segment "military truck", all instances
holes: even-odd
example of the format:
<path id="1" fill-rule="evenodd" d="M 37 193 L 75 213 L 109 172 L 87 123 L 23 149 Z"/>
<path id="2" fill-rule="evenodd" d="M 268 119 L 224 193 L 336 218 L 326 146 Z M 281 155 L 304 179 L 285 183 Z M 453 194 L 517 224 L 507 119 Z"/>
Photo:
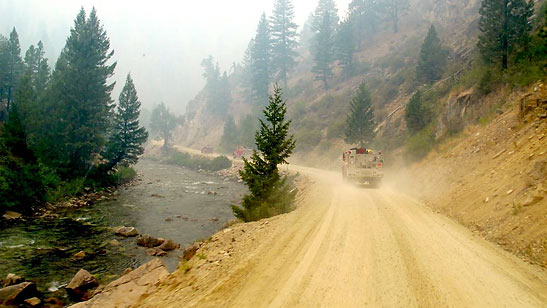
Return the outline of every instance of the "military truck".
<path id="1" fill-rule="evenodd" d="M 342 158 L 343 162 L 342 173 L 344 180 L 351 182 L 362 184 L 365 184 L 371 187 L 379 187 L 384 176 L 383 167 L 383 157 L 381 151 L 363 148 L 353 148 L 343 153 Z"/>

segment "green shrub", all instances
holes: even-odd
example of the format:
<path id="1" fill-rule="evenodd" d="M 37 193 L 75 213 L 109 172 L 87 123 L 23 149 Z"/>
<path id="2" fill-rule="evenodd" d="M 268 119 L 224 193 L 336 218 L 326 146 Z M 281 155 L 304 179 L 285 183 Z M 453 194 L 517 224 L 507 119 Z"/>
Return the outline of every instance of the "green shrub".
<path id="1" fill-rule="evenodd" d="M 65 199 L 76 195 L 80 193 L 84 187 L 84 178 L 76 178 L 72 180 L 60 182 L 59 186 L 54 190 L 48 191 L 46 200 L 53 203 L 61 201 Z"/>
<path id="2" fill-rule="evenodd" d="M 208 165 L 208 170 L 213 171 L 217 171 L 225 169 L 230 168 L 232 165 L 231 161 L 225 156 L 218 156 L 211 160 L 209 166 Z"/>
<path id="3" fill-rule="evenodd" d="M 435 138 L 433 128 L 431 125 L 426 128 L 408 139 L 406 146 L 405 153 L 405 158 L 410 162 L 418 161 L 426 157 L 428 153 L 432 150 L 435 143 Z"/>
<path id="4" fill-rule="evenodd" d="M 120 167 L 118 171 L 110 175 L 112 183 L 116 184 L 117 185 L 121 185 L 130 182 L 136 178 L 137 174 L 136 170 L 130 167 Z"/>
<path id="5" fill-rule="evenodd" d="M 218 171 L 223 169 L 230 168 L 232 164 L 230 160 L 225 156 L 219 156 L 211 159 L 207 157 L 196 155 L 191 155 L 187 153 L 183 152 L 176 151 L 172 151 L 168 157 L 168 158 L 164 160 L 166 163 L 181 166 L 187 167 L 191 169 L 202 169 L 210 171 Z"/>
<path id="6" fill-rule="evenodd" d="M 314 147 L 318 145 L 321 140 L 321 135 L 318 129 L 303 129 L 296 132 L 296 139 L 298 140 L 297 147 L 297 152 L 304 152 L 311 151 Z"/>

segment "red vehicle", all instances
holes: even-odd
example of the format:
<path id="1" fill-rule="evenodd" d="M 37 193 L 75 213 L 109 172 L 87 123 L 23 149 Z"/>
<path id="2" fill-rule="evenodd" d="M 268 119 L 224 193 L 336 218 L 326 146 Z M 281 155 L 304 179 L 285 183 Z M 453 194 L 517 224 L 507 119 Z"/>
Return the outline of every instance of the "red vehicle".
<path id="1" fill-rule="evenodd" d="M 233 153 L 233 158 L 236 159 L 240 159 L 244 157 L 246 158 L 249 156 L 252 151 L 252 150 L 241 147 L 238 147 Z"/>

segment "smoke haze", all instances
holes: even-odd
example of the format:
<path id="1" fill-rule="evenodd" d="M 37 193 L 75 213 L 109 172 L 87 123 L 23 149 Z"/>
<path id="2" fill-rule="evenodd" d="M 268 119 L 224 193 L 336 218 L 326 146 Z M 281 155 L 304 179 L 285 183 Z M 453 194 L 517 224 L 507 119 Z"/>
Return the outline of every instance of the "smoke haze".
<path id="1" fill-rule="evenodd" d="M 200 62 L 204 58 L 211 54 L 219 63 L 222 70 L 229 70 L 233 62 L 240 62 L 249 41 L 254 35 L 261 12 L 271 13 L 273 0 L 231 0 L 180 1 L 160 0 L 155 1 L 67 0 L 1 0 L 0 5 L 0 33 L 8 37 L 12 27 L 16 27 L 21 44 L 22 56 L 30 45 L 42 40 L 51 68 L 64 45 L 79 9 L 83 6 L 88 14 L 94 6 L 110 40 L 111 47 L 115 52 L 114 60 L 118 62 L 115 74 L 116 87 L 112 96 L 116 101 L 128 71 L 132 74 L 141 101 L 144 107 L 149 108 L 162 101 L 175 112 L 183 113 L 188 100 L 194 97 L 204 84 Z M 318 0 L 294 0 L 295 20 L 299 26 L 299 31 L 309 15 L 315 8 Z M 337 4 L 340 16 L 346 10 L 349 0 L 338 0 Z"/>

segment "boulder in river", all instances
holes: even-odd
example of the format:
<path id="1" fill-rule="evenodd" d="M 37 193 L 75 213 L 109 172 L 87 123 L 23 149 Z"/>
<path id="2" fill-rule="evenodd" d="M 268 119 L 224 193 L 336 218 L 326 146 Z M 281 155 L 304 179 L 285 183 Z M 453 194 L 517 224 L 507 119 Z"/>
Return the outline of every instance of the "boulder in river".
<path id="1" fill-rule="evenodd" d="M 23 305 L 24 300 L 32 297 L 39 296 L 35 283 L 31 282 L 23 282 L 18 284 L 9 286 L 4 288 L 0 289 L 0 307 L 10 306 L 15 305 Z"/>
<path id="2" fill-rule="evenodd" d="M 24 282 L 24 278 L 18 275 L 11 273 L 10 272 L 4 280 L 3 288 L 4 287 L 6 287 Z"/>
<path id="3" fill-rule="evenodd" d="M 36 306 L 40 305 L 41 301 L 40 299 L 36 297 L 31 297 L 33 298 L 26 299 L 24 302 L 28 305 L 32 307 L 36 307 Z"/>
<path id="4" fill-rule="evenodd" d="M 12 211 L 6 211 L 3 215 L 2 217 L 7 220 L 16 220 L 22 218 L 22 214 Z"/>
<path id="5" fill-rule="evenodd" d="M 133 227 L 119 226 L 121 227 L 118 227 L 114 228 L 114 233 L 125 237 L 131 237 L 139 235 L 139 232 Z"/>
<path id="6" fill-rule="evenodd" d="M 153 247 L 155 248 L 148 248 L 146 249 L 146 253 L 150 256 L 156 256 L 161 257 L 167 255 L 167 253 L 163 250 L 158 247 Z"/>
<path id="7" fill-rule="evenodd" d="M 72 256 L 72 259 L 75 260 L 81 260 L 85 258 L 86 254 L 84 251 L 80 251 L 78 252 Z"/>
<path id="8" fill-rule="evenodd" d="M 89 299 L 89 291 L 94 288 L 98 286 L 98 283 L 94 276 L 84 269 L 80 269 L 72 279 L 66 287 L 67 292 L 74 298 L 80 300 L 85 300 Z"/>
<path id="9" fill-rule="evenodd" d="M 136 242 L 137 240 L 137 245 L 145 247 L 150 248 L 156 247 L 162 245 L 165 240 L 161 238 L 155 238 L 151 236 L 147 235 L 145 235 L 137 237 Z"/>
<path id="10" fill-rule="evenodd" d="M 159 246 L 159 248 L 165 251 L 171 251 L 180 248 L 180 244 L 177 243 L 170 239 L 167 240 Z"/>

